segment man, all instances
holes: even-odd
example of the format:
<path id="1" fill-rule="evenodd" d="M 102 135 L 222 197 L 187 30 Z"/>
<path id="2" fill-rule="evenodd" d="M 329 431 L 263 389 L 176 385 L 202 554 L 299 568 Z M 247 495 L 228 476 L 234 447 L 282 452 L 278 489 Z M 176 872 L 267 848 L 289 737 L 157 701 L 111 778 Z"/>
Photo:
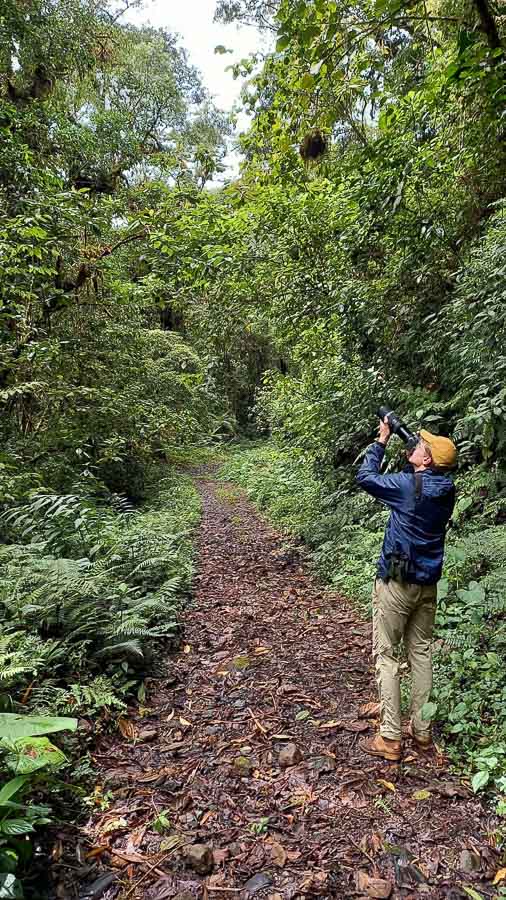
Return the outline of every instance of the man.
<path id="1" fill-rule="evenodd" d="M 357 483 L 366 491 L 390 508 L 391 514 L 387 524 L 373 592 L 373 653 L 380 704 L 367 704 L 362 713 L 367 716 L 380 713 L 380 732 L 373 738 L 362 741 L 359 746 L 368 754 L 388 760 L 398 761 L 401 757 L 401 725 L 399 664 L 395 652 L 402 638 L 409 659 L 412 681 L 410 734 L 420 749 L 429 749 L 432 744 L 430 724 L 421 718 L 421 708 L 428 701 L 432 686 L 432 670 L 431 647 L 437 599 L 437 582 L 441 576 L 446 528 L 454 507 L 456 489 L 446 472 L 456 465 L 457 451 L 451 440 L 420 430 L 418 444 L 408 454 L 409 465 L 402 473 L 381 475 L 380 468 L 391 431 L 386 419 L 380 423 L 379 437 L 368 449 L 357 476 Z"/>

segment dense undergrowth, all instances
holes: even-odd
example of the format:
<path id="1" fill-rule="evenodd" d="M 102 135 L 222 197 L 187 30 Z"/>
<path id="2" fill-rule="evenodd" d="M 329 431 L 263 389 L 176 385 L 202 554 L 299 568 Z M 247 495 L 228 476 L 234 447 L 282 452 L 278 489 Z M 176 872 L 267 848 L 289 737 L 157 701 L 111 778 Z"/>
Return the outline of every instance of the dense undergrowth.
<path id="1" fill-rule="evenodd" d="M 496 521 L 504 509 L 506 494 L 506 473 L 477 466 L 457 476 L 458 501 L 448 543 L 443 577 L 440 582 L 435 651 L 435 681 L 432 712 L 451 759 L 469 772 L 475 790 L 492 785 L 501 794 L 506 792 L 506 621 L 506 529 Z M 355 487 L 353 466 L 341 473 L 339 485 L 318 479 L 302 453 L 269 445 L 259 445 L 234 452 L 219 475 L 243 486 L 253 501 L 282 529 L 303 539 L 310 547 L 316 569 L 325 580 L 369 613 L 372 582 L 388 513 L 381 505 Z"/>
<path id="2" fill-rule="evenodd" d="M 0 838 L 0 864 L 4 867 L 5 889 L 21 890 L 14 873 L 31 862 L 27 837 L 37 825 L 68 812 L 69 799 L 88 793 L 80 788 L 92 775 L 87 751 L 101 731 L 117 727 L 129 704 L 146 700 L 145 677 L 156 673 L 157 648 L 166 652 L 177 642 L 179 629 L 178 615 L 190 589 L 192 565 L 192 530 L 200 516 L 200 501 L 190 479 L 161 464 L 147 471 L 145 503 L 138 509 L 121 496 L 80 485 L 74 494 L 37 493 L 2 515 L 1 524 L 8 541 L 0 546 L 0 659 L 1 709 L 9 715 L 0 720 L 1 763 L 6 777 L 14 775 L 22 780 L 7 782 L 18 806 L 4 808 Z M 46 732 L 53 730 L 54 716 L 78 717 L 81 727 L 76 735 L 63 738 L 64 756 L 53 744 L 51 759 L 46 738 L 20 744 L 9 730 L 12 713 L 22 714 L 27 723 L 49 722 Z M 51 804 L 37 820 L 32 811 L 51 795 Z"/>

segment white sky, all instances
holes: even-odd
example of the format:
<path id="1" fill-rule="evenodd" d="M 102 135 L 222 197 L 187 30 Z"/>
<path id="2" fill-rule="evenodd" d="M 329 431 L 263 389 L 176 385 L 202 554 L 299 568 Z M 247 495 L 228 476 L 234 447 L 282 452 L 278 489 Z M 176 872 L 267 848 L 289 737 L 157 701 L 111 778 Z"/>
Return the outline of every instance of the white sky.
<path id="1" fill-rule="evenodd" d="M 213 97 L 216 106 L 229 112 L 239 97 L 242 79 L 234 80 L 231 72 L 224 71 L 227 67 L 254 52 L 265 47 L 265 39 L 255 28 L 216 24 L 213 20 L 217 0 L 149 0 L 145 0 L 141 8 L 129 11 L 122 19 L 135 25 L 148 24 L 166 29 L 181 36 L 181 44 L 188 51 L 190 63 L 200 70 L 203 82 Z M 238 160 L 236 153 L 230 153 L 226 161 L 230 167 L 224 176 L 230 176 L 237 170 Z M 238 118 L 237 132 L 247 129 L 247 117 L 243 114 Z M 214 53 L 214 48 L 220 44 L 234 52 L 221 55 Z"/>

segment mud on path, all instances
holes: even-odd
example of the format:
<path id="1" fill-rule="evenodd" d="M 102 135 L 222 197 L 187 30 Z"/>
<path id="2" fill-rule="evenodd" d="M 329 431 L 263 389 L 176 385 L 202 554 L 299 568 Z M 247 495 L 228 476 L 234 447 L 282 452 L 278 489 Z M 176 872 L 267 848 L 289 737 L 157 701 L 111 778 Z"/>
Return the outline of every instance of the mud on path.
<path id="1" fill-rule="evenodd" d="M 441 756 L 418 755 L 406 738 L 402 766 L 368 758 L 359 748 L 360 737 L 374 726 L 357 719 L 358 705 L 374 697 L 370 658 L 370 628 L 340 597 L 330 594 L 310 575 L 298 551 L 265 523 L 238 489 L 199 478 L 204 507 L 194 599 L 185 616 L 185 633 L 180 652 L 168 658 L 166 675 L 143 717 L 133 712 L 123 725 L 123 735 L 107 739 L 97 760 L 111 805 L 104 813 L 96 813 L 88 827 L 89 853 L 107 870 L 95 894 L 80 895 L 123 900 L 229 900 L 234 897 L 279 900 L 308 897 L 462 898 L 495 895 L 490 881 L 499 865 L 489 834 L 493 821 L 468 788 L 446 770 Z"/>

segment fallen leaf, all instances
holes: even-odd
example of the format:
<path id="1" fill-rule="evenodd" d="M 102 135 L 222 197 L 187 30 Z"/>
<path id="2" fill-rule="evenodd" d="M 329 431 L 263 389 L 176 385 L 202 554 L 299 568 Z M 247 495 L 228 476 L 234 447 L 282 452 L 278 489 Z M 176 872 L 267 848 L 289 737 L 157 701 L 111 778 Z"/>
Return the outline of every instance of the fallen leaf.
<path id="1" fill-rule="evenodd" d="M 276 734 L 272 735 L 272 740 L 288 740 L 288 741 L 292 740 L 292 736 L 288 734 Z"/>
<path id="2" fill-rule="evenodd" d="M 287 858 L 287 854 L 285 850 L 281 844 L 275 841 L 272 841 L 270 849 L 274 864 L 279 867 L 283 868 L 286 862 Z"/>
<path id="3" fill-rule="evenodd" d="M 322 870 L 304 871 L 304 879 L 298 888 L 301 893 L 308 893 L 310 892 L 317 895 L 321 893 L 321 888 L 326 884 L 328 877 L 328 873 Z"/>
<path id="4" fill-rule="evenodd" d="M 324 729 L 338 727 L 342 724 L 340 720 L 328 720 L 330 721 L 320 724 L 319 728 Z"/>
<path id="5" fill-rule="evenodd" d="M 432 795 L 430 791 L 425 789 L 417 791 L 413 793 L 412 798 L 417 801 L 423 801 L 429 799 Z"/>
<path id="6" fill-rule="evenodd" d="M 149 742 L 156 739 L 158 737 L 158 733 L 157 729 L 153 728 L 144 728 L 138 735 L 138 740 L 142 742 Z"/>
<path id="7" fill-rule="evenodd" d="M 102 846 L 97 846 L 93 848 L 86 854 L 85 859 L 93 859 L 101 855 L 110 849 L 108 845 L 100 845 Z"/>
<path id="8" fill-rule="evenodd" d="M 357 889 L 375 900 L 387 900 L 391 895 L 393 888 L 392 883 L 386 880 L 369 876 L 366 872 L 359 870 L 356 877 Z"/>
<path id="9" fill-rule="evenodd" d="M 228 848 L 219 849 L 213 850 L 213 859 L 215 865 L 219 865 L 223 863 L 227 860 L 230 855 L 230 852 Z"/>
<path id="10" fill-rule="evenodd" d="M 355 733 L 361 733 L 369 729 L 370 725 L 367 721 L 359 721 L 355 722 L 343 722 L 341 727 L 345 730 Z"/>
<path id="11" fill-rule="evenodd" d="M 239 670 L 243 670 L 248 668 L 250 664 L 250 661 L 247 655 L 240 655 L 233 659 L 232 665 L 235 669 Z"/>
<path id="12" fill-rule="evenodd" d="M 182 740 L 178 740 L 167 744 L 162 745 L 158 748 L 160 752 L 168 752 L 175 751 L 183 749 L 181 748 L 188 746 Z"/>
<path id="13" fill-rule="evenodd" d="M 184 839 L 182 835 L 175 834 L 160 842 L 160 851 L 167 852 L 176 848 L 184 843 Z"/>
<path id="14" fill-rule="evenodd" d="M 215 891 L 223 891 L 226 887 L 227 881 L 224 872 L 220 872 L 209 876 L 205 886 L 208 890 Z M 207 896 L 205 892 L 203 897 Z M 239 890 L 236 891 L 239 893 Z"/>
<path id="15" fill-rule="evenodd" d="M 338 796 L 341 803 L 346 806 L 356 809 L 362 809 L 368 806 L 368 800 L 362 795 L 352 790 L 348 792 L 345 788 L 339 791 Z"/>
<path id="16" fill-rule="evenodd" d="M 114 852 L 114 856 L 117 857 L 126 862 L 139 863 L 145 863 L 149 862 L 153 857 L 148 855 L 144 855 L 134 852 L 125 852 L 121 850 L 115 849 Z"/>
<path id="17" fill-rule="evenodd" d="M 183 652 L 188 655 L 191 651 L 191 647 L 189 644 L 185 644 L 183 648 Z"/>
<path id="18" fill-rule="evenodd" d="M 494 885 L 506 879 L 506 868 L 502 868 L 497 871 L 497 872 L 493 880 Z"/>
<path id="19" fill-rule="evenodd" d="M 175 714 L 175 709 L 172 709 L 170 713 L 166 718 L 167 723 L 168 722 L 172 720 Z"/>
<path id="20" fill-rule="evenodd" d="M 452 798 L 457 796 L 463 798 L 470 796 L 470 788 L 461 783 L 454 783 L 448 782 L 440 783 L 436 782 L 430 785 L 434 792 L 446 797 Z"/>
<path id="21" fill-rule="evenodd" d="M 60 840 L 56 840 L 55 844 L 51 853 L 52 860 L 58 862 L 62 858 L 64 849 L 63 846 L 63 842 Z M 98 848 L 102 853 L 102 848 Z"/>
<path id="22" fill-rule="evenodd" d="M 211 810 L 208 810 L 202 817 L 200 821 L 200 825 L 202 826 L 214 816 L 216 815 L 215 811 Z"/>
<path id="23" fill-rule="evenodd" d="M 180 724 L 184 726 L 192 726 L 192 723 L 182 717 L 180 717 L 179 720 Z"/>
<path id="24" fill-rule="evenodd" d="M 132 721 L 123 717 L 118 718 L 118 728 L 121 734 L 125 739 L 130 740 L 134 740 L 136 735 L 136 730 L 134 725 Z"/>
<path id="25" fill-rule="evenodd" d="M 164 769 L 159 770 L 150 771 L 142 775 L 136 775 L 135 781 L 141 783 L 149 783 L 158 780 L 164 773 Z"/>
<path id="26" fill-rule="evenodd" d="M 271 648 L 263 647 L 258 647 L 253 651 L 258 655 L 267 653 L 271 652 Z"/>
<path id="27" fill-rule="evenodd" d="M 367 854 L 375 855 L 377 853 L 383 848 L 383 840 L 381 834 L 374 832 L 370 835 L 365 835 L 361 840 L 359 844 L 360 848 Z"/>
<path id="28" fill-rule="evenodd" d="M 107 834 L 123 829 L 128 826 L 127 820 L 123 817 L 116 817 L 118 818 L 113 818 L 106 822 L 101 830 L 102 834 Z"/>
<path id="29" fill-rule="evenodd" d="M 148 827 L 147 823 L 140 826 L 129 834 L 125 850 L 126 853 L 135 852 L 135 848 L 141 846 L 144 839 L 145 833 Z"/>
<path id="30" fill-rule="evenodd" d="M 392 792 L 396 792 L 396 788 L 394 784 L 391 782 L 387 781 L 383 779 L 379 779 L 378 778 L 377 783 L 381 785 L 387 789 Z"/>
<path id="31" fill-rule="evenodd" d="M 128 862 L 120 856 L 113 853 L 108 860 L 108 865 L 114 868 L 126 869 Z"/>

